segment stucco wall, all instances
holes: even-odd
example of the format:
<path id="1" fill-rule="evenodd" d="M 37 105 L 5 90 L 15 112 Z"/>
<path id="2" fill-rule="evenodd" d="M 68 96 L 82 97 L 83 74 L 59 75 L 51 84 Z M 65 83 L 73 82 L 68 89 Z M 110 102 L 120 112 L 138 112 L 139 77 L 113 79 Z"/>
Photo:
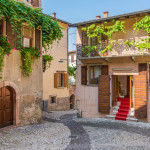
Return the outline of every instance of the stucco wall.
<path id="1" fill-rule="evenodd" d="M 19 100 L 20 105 L 20 109 L 17 115 L 19 115 L 20 120 L 22 125 L 26 124 L 35 123 L 39 122 L 41 118 L 41 114 L 42 92 L 43 88 L 42 90 L 42 58 L 33 60 L 33 62 L 32 66 L 33 70 L 31 75 L 32 76 L 28 77 L 23 76 L 22 71 L 22 70 L 20 67 L 22 63 L 21 56 L 18 50 L 12 50 L 12 54 L 8 56 L 5 56 L 4 63 L 3 71 L 2 75 L 2 79 L 0 79 L 0 83 L 2 83 L 4 81 L 9 81 L 15 84 L 19 90 L 20 94 L 20 102 Z"/>
<path id="2" fill-rule="evenodd" d="M 47 69 L 43 74 L 43 99 L 49 99 L 49 95 L 57 95 L 57 98 L 64 98 L 68 97 L 68 104 L 69 102 L 69 89 L 67 87 L 63 88 L 54 88 L 54 73 L 56 73 L 58 71 L 63 71 L 67 72 L 67 68 L 68 62 L 67 57 L 68 49 L 67 45 L 68 31 L 68 25 L 61 23 L 60 22 L 60 26 L 63 27 L 62 31 L 64 36 L 63 37 L 59 42 L 60 43 L 54 42 L 54 43 L 51 47 L 50 45 L 50 49 L 48 53 L 49 54 L 54 58 L 51 63 L 50 68 Z M 58 62 L 61 59 L 65 59 L 62 63 Z"/>
<path id="3" fill-rule="evenodd" d="M 86 85 L 81 85 L 81 65 L 86 64 L 86 65 L 91 64 L 100 64 L 100 58 L 95 60 L 84 60 L 83 63 L 78 60 L 77 71 L 76 76 L 77 74 L 76 87 L 76 92 L 77 102 L 79 99 L 80 103 L 80 107 L 78 108 L 81 114 L 82 111 L 82 117 L 86 117 L 86 118 L 90 117 L 90 118 L 104 117 L 105 115 L 98 112 L 98 87 L 94 86 Z M 138 68 L 138 64 L 141 63 L 149 63 L 150 57 L 150 56 L 142 56 L 136 58 L 137 62 L 133 62 L 132 59 L 128 58 L 112 58 L 110 63 L 101 63 L 103 65 L 108 65 L 109 67 L 109 75 L 139 75 Z M 127 71 L 115 71 L 112 69 L 125 69 L 129 68 L 133 70 Z M 148 116 L 147 120 L 150 121 L 149 108 L 149 97 L 148 99 L 148 103 L 147 107 L 148 111 Z"/>

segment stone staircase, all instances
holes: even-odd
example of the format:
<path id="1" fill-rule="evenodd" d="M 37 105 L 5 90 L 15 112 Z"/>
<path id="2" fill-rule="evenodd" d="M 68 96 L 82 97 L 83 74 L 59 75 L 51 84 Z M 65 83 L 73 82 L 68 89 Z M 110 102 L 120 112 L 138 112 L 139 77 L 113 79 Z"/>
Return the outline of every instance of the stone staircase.
<path id="1" fill-rule="evenodd" d="M 121 103 L 122 102 L 118 101 L 116 106 L 114 106 L 112 111 L 110 115 L 106 115 L 105 117 L 111 119 L 119 120 L 126 121 L 132 121 L 136 122 L 139 120 L 135 118 L 134 117 L 134 108 L 132 108 L 128 111 L 123 109 L 121 105 Z M 120 111 L 121 109 L 122 112 L 119 112 L 119 116 L 118 114 L 118 111 Z M 124 112 L 127 111 L 127 113 L 125 114 Z M 128 115 L 125 117 L 124 116 L 124 115 Z M 125 105 L 124 107 L 126 107 Z"/>

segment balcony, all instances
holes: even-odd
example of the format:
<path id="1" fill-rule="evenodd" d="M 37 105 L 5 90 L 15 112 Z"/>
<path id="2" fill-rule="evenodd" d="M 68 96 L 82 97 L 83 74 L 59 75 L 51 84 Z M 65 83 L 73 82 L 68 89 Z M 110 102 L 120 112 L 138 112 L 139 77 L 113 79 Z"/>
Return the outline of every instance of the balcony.
<path id="1" fill-rule="evenodd" d="M 108 52 L 102 53 L 102 52 L 106 47 L 108 44 L 108 42 L 107 41 L 103 41 L 100 45 L 94 45 L 98 48 L 92 51 L 91 52 L 88 56 L 88 49 L 86 47 L 90 45 L 87 45 L 77 44 L 77 55 L 78 59 L 80 57 L 94 57 L 103 56 L 107 56 L 108 54 Z"/>
<path id="2" fill-rule="evenodd" d="M 129 56 L 133 56 L 148 55 L 150 54 L 148 49 L 143 50 L 142 52 L 137 49 L 137 48 L 133 46 L 129 47 L 127 45 L 123 44 L 126 40 L 121 40 L 119 44 L 113 44 L 113 50 L 110 52 L 106 51 L 108 52 L 102 53 L 102 52 L 106 47 L 107 45 L 108 47 L 108 43 L 107 41 L 103 41 L 101 45 L 94 45 L 98 48 L 92 51 L 88 54 L 88 49 L 86 47 L 87 45 L 78 44 L 77 47 L 77 57 L 78 59 L 83 58 L 92 58 L 97 57 L 95 58 L 108 57 L 116 57 Z M 129 39 L 130 41 L 133 39 Z"/>

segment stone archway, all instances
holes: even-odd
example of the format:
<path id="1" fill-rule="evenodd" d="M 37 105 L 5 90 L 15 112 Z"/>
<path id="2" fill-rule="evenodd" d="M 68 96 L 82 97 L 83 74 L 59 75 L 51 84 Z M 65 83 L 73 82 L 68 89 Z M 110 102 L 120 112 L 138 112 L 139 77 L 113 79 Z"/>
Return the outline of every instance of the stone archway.
<path id="1" fill-rule="evenodd" d="M 17 86 L 13 83 L 9 81 L 3 81 L 2 83 L 1 81 L 0 88 L 7 87 L 9 87 L 12 92 L 13 98 L 13 125 L 20 125 L 20 92 Z"/>

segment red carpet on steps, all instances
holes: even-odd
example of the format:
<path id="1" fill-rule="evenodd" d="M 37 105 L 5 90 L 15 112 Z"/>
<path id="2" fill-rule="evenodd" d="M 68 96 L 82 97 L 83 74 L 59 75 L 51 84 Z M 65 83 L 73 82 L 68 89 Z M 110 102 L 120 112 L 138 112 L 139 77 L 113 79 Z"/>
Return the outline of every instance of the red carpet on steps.
<path id="1" fill-rule="evenodd" d="M 130 99 L 128 98 L 118 98 L 118 100 L 116 100 L 121 102 L 119 107 L 118 112 L 116 115 L 115 120 L 119 120 L 126 121 L 126 119 L 128 115 L 130 107 Z"/>

